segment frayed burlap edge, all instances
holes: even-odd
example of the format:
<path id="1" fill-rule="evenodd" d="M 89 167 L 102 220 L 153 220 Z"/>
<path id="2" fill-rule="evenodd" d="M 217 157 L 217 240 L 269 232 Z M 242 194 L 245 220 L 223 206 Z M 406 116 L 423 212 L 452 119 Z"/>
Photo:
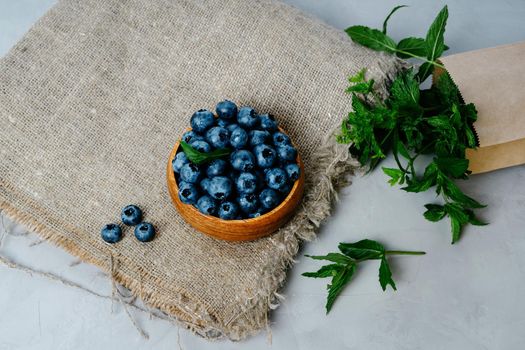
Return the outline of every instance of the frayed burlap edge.
<path id="1" fill-rule="evenodd" d="M 271 339 L 271 332 L 269 325 L 268 312 L 277 308 L 284 297 L 277 291 L 283 286 L 285 282 L 288 269 L 296 262 L 294 258 L 302 241 L 311 241 L 316 237 L 316 233 L 323 221 L 330 216 L 333 205 L 338 199 L 338 192 L 341 188 L 350 184 L 350 176 L 356 173 L 364 173 L 363 167 L 359 163 L 350 153 L 349 145 L 337 143 L 335 136 L 340 128 L 339 124 L 334 130 L 324 137 L 317 151 L 312 157 L 312 168 L 305 184 L 305 194 L 300 208 L 290 222 L 277 232 L 271 239 L 278 249 L 276 256 L 272 263 L 262 269 L 262 277 L 255 289 L 255 293 L 248 295 L 243 295 L 247 303 L 235 305 L 237 311 L 232 318 L 225 323 L 226 335 L 233 340 L 239 340 L 258 333 L 262 329 L 266 328 Z M 387 99 L 389 88 L 397 73 L 407 67 L 405 62 L 396 59 L 390 67 L 384 67 L 379 64 L 373 69 L 367 71 L 367 78 L 381 83 L 376 85 L 376 95 L 382 99 Z"/>
<path id="2" fill-rule="evenodd" d="M 141 299 L 147 306 L 155 309 L 168 316 L 167 319 L 174 321 L 197 334 L 209 340 L 217 339 L 225 337 L 237 341 L 256 334 L 266 328 L 271 338 L 268 314 L 272 310 L 277 308 L 284 297 L 277 292 L 284 284 L 288 270 L 293 264 L 301 242 L 314 239 L 318 228 L 325 219 L 330 216 L 332 207 L 338 198 L 338 189 L 350 183 L 350 175 L 361 166 L 350 154 L 348 146 L 336 143 L 335 130 L 327 135 L 312 158 L 313 165 L 305 185 L 306 190 L 302 204 L 295 215 L 288 224 L 273 235 L 270 239 L 277 249 L 277 253 L 272 263 L 262 268 L 262 276 L 252 294 L 240 294 L 240 302 L 232 306 L 231 318 L 222 322 L 208 312 L 203 305 L 189 298 L 186 294 L 174 295 L 180 304 L 176 305 L 161 302 L 154 291 L 146 290 L 140 282 L 125 275 L 118 270 L 119 258 L 110 255 L 107 260 L 101 260 L 76 247 L 73 243 L 38 221 L 29 214 L 21 212 L 2 199 L 0 203 L 0 210 L 11 219 L 23 225 L 44 239 L 62 248 L 86 262 L 96 265 L 108 274 L 112 280 L 130 290 L 133 295 Z M 380 66 L 368 72 L 368 77 L 381 82 L 376 91 L 380 97 L 385 98 L 388 94 L 388 88 L 396 73 L 406 65 L 399 60 L 387 69 Z M 12 267 L 17 264 L 11 263 L 7 266 Z"/>

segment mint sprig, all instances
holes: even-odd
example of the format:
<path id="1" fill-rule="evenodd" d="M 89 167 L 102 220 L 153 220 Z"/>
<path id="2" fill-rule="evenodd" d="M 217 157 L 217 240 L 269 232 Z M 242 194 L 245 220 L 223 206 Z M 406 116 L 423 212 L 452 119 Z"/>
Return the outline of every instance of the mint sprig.
<path id="1" fill-rule="evenodd" d="M 187 143 L 181 139 L 180 144 L 188 159 L 193 163 L 198 165 L 206 163 L 216 159 L 223 158 L 227 156 L 231 153 L 231 150 L 227 148 L 221 149 L 217 149 L 207 153 L 199 151 Z"/>
<path id="2" fill-rule="evenodd" d="M 361 25 L 351 26 L 344 31 L 351 37 L 353 41 L 377 51 L 382 51 L 394 54 L 401 58 L 416 58 L 424 61 L 418 73 L 421 81 L 425 80 L 431 73 L 434 66 L 444 68 L 437 60 L 448 48 L 444 43 L 444 36 L 445 28 L 448 17 L 448 9 L 446 5 L 439 13 L 427 32 L 426 38 L 409 37 L 402 40 L 396 44 L 395 40 L 387 35 L 387 23 L 391 16 L 398 10 L 407 6 L 405 5 L 395 6 L 384 21 L 382 31 Z"/>
<path id="3" fill-rule="evenodd" d="M 424 255 L 426 252 L 418 251 L 385 250 L 384 246 L 377 241 L 365 239 L 354 243 L 340 243 L 338 246 L 340 253 L 329 253 L 323 256 L 306 256 L 316 260 L 326 260 L 334 263 L 323 266 L 316 272 L 306 272 L 301 275 L 306 277 L 319 278 L 332 278 L 331 283 L 327 285 L 328 293 L 326 307 L 326 312 L 329 313 L 337 297 L 351 280 L 357 269 L 359 263 L 368 260 L 380 260 L 379 273 L 379 282 L 384 292 L 389 284 L 396 291 L 396 286 L 387 260 L 387 256 L 396 255 Z"/>
<path id="4" fill-rule="evenodd" d="M 477 118 L 477 111 L 472 103 L 465 103 L 458 88 L 446 70 L 435 76 L 434 83 L 431 88 L 422 90 L 421 86 L 438 66 L 443 68 L 438 59 L 447 48 L 444 42 L 445 27 L 448 19 L 448 10 L 445 5 L 430 26 L 425 39 L 412 37 L 406 38 L 397 43 L 386 35 L 386 24 L 392 13 L 401 7 L 394 8 L 385 21 L 382 31 L 362 26 L 353 26 L 346 30 L 353 40 L 372 49 L 389 52 L 403 58 L 418 58 L 424 61 L 418 68 L 413 67 L 400 72 L 389 87 L 390 96 L 384 101 L 377 96 L 374 90 L 374 81 L 366 79 L 364 70 L 349 78 L 350 86 L 346 91 L 352 94 L 352 104 L 353 110 L 343 122 L 338 142 L 351 144 L 350 149 L 363 165 L 369 164 L 371 171 L 391 151 L 398 168 L 383 168 L 383 172 L 388 176 L 390 185 L 402 185 L 403 190 L 416 193 L 435 188 L 436 194 L 441 197 L 444 204 L 427 204 L 424 216 L 427 220 L 438 221 L 448 216 L 451 221 L 452 243 L 458 242 L 464 225 L 486 225 L 475 217 L 473 210 L 486 206 L 462 192 L 455 182 L 461 179 L 467 179 L 470 172 L 468 168 L 469 162 L 465 155 L 466 148 L 477 148 L 477 139 L 473 126 Z M 423 167 L 416 166 L 416 161 L 422 155 L 433 155 L 432 159 Z"/>

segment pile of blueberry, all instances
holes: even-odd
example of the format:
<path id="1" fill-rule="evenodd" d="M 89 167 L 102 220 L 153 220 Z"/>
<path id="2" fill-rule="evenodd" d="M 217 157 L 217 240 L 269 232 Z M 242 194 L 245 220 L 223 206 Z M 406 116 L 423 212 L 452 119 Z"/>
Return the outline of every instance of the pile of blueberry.
<path id="1" fill-rule="evenodd" d="M 121 210 L 121 219 L 124 224 L 128 226 L 135 226 L 134 233 L 137 239 L 142 242 L 148 242 L 154 239 L 155 233 L 155 228 L 151 223 L 142 221 L 143 217 L 142 209 L 135 205 L 128 205 Z M 104 226 L 101 231 L 101 236 L 104 241 L 108 243 L 116 243 L 122 239 L 123 235 L 121 227 L 117 224 L 112 223 Z"/>
<path id="2" fill-rule="evenodd" d="M 202 213 L 228 220 L 252 218 L 262 215 L 279 205 L 288 194 L 301 173 L 297 161 L 297 152 L 287 135 L 278 130 L 278 123 L 271 114 L 259 114 L 251 107 L 238 108 L 235 103 L 226 100 L 216 104 L 216 117 L 211 111 L 202 109 L 194 113 L 191 118 L 192 130 L 183 134 L 182 139 L 194 149 L 200 152 L 208 153 L 220 149 L 231 149 L 229 156 L 199 165 L 192 162 L 184 152 L 177 153 L 172 162 L 179 189 L 179 198 L 184 203 L 193 205 Z"/>

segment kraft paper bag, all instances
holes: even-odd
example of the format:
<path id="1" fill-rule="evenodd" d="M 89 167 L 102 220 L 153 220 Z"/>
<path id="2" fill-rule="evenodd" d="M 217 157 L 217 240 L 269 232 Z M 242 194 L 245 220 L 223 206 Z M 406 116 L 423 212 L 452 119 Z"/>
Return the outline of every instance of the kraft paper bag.
<path id="1" fill-rule="evenodd" d="M 512 44 L 447 56 L 440 59 L 458 86 L 465 101 L 474 103 L 478 111 L 478 119 L 474 125 L 479 137 L 479 148 L 475 150 L 467 150 L 467 157 L 470 161 L 469 168 L 473 173 L 481 173 L 525 163 L 525 42 Z"/>

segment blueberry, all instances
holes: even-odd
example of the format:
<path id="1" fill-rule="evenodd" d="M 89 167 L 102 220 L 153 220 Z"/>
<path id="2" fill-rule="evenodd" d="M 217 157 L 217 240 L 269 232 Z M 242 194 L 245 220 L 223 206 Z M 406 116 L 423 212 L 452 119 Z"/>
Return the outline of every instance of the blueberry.
<path id="1" fill-rule="evenodd" d="M 249 142 L 252 147 L 255 146 L 266 143 L 268 142 L 271 136 L 269 132 L 267 131 L 255 130 L 251 130 L 249 133 Z"/>
<path id="2" fill-rule="evenodd" d="M 121 240 L 122 238 L 122 231 L 120 227 L 118 225 L 114 224 L 107 224 L 102 228 L 101 232 L 101 236 L 104 241 L 108 243 L 115 243 Z"/>
<path id="3" fill-rule="evenodd" d="M 207 192 L 211 181 L 210 178 L 204 178 L 200 183 L 200 188 L 205 192 Z"/>
<path id="4" fill-rule="evenodd" d="M 269 131 L 270 132 L 276 131 L 278 127 L 278 124 L 276 120 L 273 115 L 269 114 L 262 114 L 258 116 L 259 120 L 259 125 L 260 129 Z"/>
<path id="5" fill-rule="evenodd" d="M 211 147 L 209 143 L 205 141 L 197 140 L 195 141 L 193 141 L 190 145 L 195 149 L 201 152 L 206 153 L 210 152 L 211 151 Z"/>
<path id="6" fill-rule="evenodd" d="M 242 172 L 239 176 L 235 182 L 236 188 L 239 193 L 253 193 L 257 190 L 257 186 L 258 180 L 257 176 L 251 173 L 246 172 Z"/>
<path id="7" fill-rule="evenodd" d="M 282 189 L 287 183 L 287 175 L 285 171 L 283 169 L 279 168 L 271 168 L 266 174 L 266 182 L 267 184 L 271 189 L 278 190 Z"/>
<path id="8" fill-rule="evenodd" d="M 254 109 L 250 107 L 242 107 L 239 111 L 237 117 L 238 124 L 242 127 L 249 129 L 250 129 L 256 126 L 258 121 L 257 115 Z"/>
<path id="9" fill-rule="evenodd" d="M 228 130 L 225 128 L 218 126 L 214 127 L 213 127 L 206 132 L 206 138 L 208 143 L 215 148 L 219 149 L 228 147 L 229 142 L 230 134 Z"/>
<path id="10" fill-rule="evenodd" d="M 225 160 L 221 159 L 215 159 L 209 163 L 206 169 L 207 176 L 211 178 L 215 176 L 222 175 L 225 173 L 227 167 L 227 163 Z"/>
<path id="11" fill-rule="evenodd" d="M 216 215 L 217 211 L 217 205 L 216 201 L 210 196 L 208 195 L 204 195 L 199 198 L 199 199 L 197 203 L 197 207 L 200 212 L 206 215 Z"/>
<path id="12" fill-rule="evenodd" d="M 286 197 L 290 192 L 293 186 L 292 184 L 288 183 L 285 184 L 285 185 L 278 190 L 281 194 L 282 198 L 286 198 Z"/>
<path id="13" fill-rule="evenodd" d="M 192 163 L 187 163 L 181 168 L 180 173 L 180 177 L 182 181 L 192 183 L 198 183 L 202 176 L 202 173 L 198 166 Z"/>
<path id="14" fill-rule="evenodd" d="M 275 132 L 272 136 L 273 142 L 276 147 L 284 145 L 291 145 L 291 141 L 289 137 L 285 134 L 281 132 Z"/>
<path id="15" fill-rule="evenodd" d="M 294 182 L 299 178 L 300 174 L 300 168 L 297 164 L 293 163 L 289 164 L 288 163 L 285 167 L 285 172 L 286 170 L 289 179 L 293 182 Z"/>
<path id="16" fill-rule="evenodd" d="M 176 154 L 172 161 L 172 166 L 173 170 L 175 173 L 179 173 L 182 166 L 188 163 L 189 163 L 189 161 L 185 153 L 184 152 L 180 152 Z"/>
<path id="17" fill-rule="evenodd" d="M 253 170 L 255 167 L 255 158 L 253 154 L 249 151 L 245 150 L 239 150 L 232 153 L 230 157 L 230 161 L 234 169 L 245 172 Z"/>
<path id="18" fill-rule="evenodd" d="M 248 142 L 248 135 L 246 131 L 242 128 L 241 127 L 237 127 L 231 132 L 230 141 L 231 146 L 237 149 L 238 149 L 242 148 L 246 146 Z"/>
<path id="19" fill-rule="evenodd" d="M 219 200 L 223 200 L 227 198 L 231 195 L 232 189 L 232 182 L 229 177 L 221 176 L 216 176 L 210 179 L 210 183 L 208 189 L 208 193 L 214 198 Z"/>
<path id="20" fill-rule="evenodd" d="M 280 197 L 279 193 L 272 189 L 268 188 L 265 188 L 259 195 L 259 200 L 262 206 L 263 207 L 269 210 L 270 210 L 276 207 L 280 202 Z"/>
<path id="21" fill-rule="evenodd" d="M 216 112 L 219 118 L 226 120 L 233 120 L 237 115 L 238 109 L 236 105 L 236 104 L 231 101 L 227 100 L 223 100 L 225 101 L 219 102 L 216 106 Z"/>
<path id="22" fill-rule="evenodd" d="M 186 204 L 195 204 L 197 201 L 199 194 L 199 192 L 196 185 L 192 183 L 182 181 L 178 184 L 179 186 L 179 192 L 178 194 L 181 201 Z"/>
<path id="23" fill-rule="evenodd" d="M 249 218 L 253 218 L 260 217 L 260 216 L 265 214 L 266 212 L 266 210 L 264 208 L 260 207 L 254 212 L 248 213 L 247 216 Z"/>
<path id="24" fill-rule="evenodd" d="M 239 127 L 240 127 L 237 123 L 233 123 L 226 126 L 226 127 L 230 133 L 230 136 L 233 131 L 234 130 Z"/>
<path id="25" fill-rule="evenodd" d="M 262 144 L 257 146 L 254 149 L 254 154 L 256 159 L 257 165 L 261 168 L 268 168 L 274 165 L 275 161 L 276 161 L 277 155 L 275 149 L 267 145 Z"/>
<path id="26" fill-rule="evenodd" d="M 135 236 L 139 241 L 144 242 L 149 242 L 153 240 L 155 236 L 155 230 L 154 226 L 150 223 L 146 222 L 144 222 L 135 227 L 134 232 Z"/>
<path id="27" fill-rule="evenodd" d="M 228 120 L 223 119 L 219 118 L 217 121 L 217 125 L 221 127 L 227 128 L 230 124 L 231 126 L 231 122 Z"/>
<path id="28" fill-rule="evenodd" d="M 285 162 L 292 162 L 296 160 L 297 155 L 297 151 L 293 146 L 289 145 L 282 145 L 277 147 L 277 154 L 280 160 L 281 160 Z"/>
<path id="29" fill-rule="evenodd" d="M 142 220 L 142 211 L 138 206 L 134 205 L 129 205 L 125 207 L 124 207 L 121 212 L 121 219 L 123 223 L 129 226 L 133 226 L 139 224 Z"/>
<path id="30" fill-rule="evenodd" d="M 238 210 L 238 206 L 235 203 L 228 201 L 221 203 L 219 207 L 219 218 L 227 220 L 231 220 L 237 217 Z"/>
<path id="31" fill-rule="evenodd" d="M 200 135 L 198 135 L 195 131 L 191 130 L 186 132 L 182 135 L 182 140 L 189 144 L 190 144 L 194 141 L 201 140 L 199 141 L 204 141 L 204 137 Z"/>
<path id="32" fill-rule="evenodd" d="M 256 194 L 250 193 L 252 194 L 240 194 L 237 200 L 238 200 L 239 206 L 242 211 L 246 213 L 251 213 L 255 212 L 258 208 L 258 199 Z"/>
<path id="33" fill-rule="evenodd" d="M 192 129 L 197 133 L 204 133 L 208 129 L 212 127 L 215 123 L 215 119 L 213 113 L 205 109 L 200 109 L 191 116 L 190 122 Z"/>

